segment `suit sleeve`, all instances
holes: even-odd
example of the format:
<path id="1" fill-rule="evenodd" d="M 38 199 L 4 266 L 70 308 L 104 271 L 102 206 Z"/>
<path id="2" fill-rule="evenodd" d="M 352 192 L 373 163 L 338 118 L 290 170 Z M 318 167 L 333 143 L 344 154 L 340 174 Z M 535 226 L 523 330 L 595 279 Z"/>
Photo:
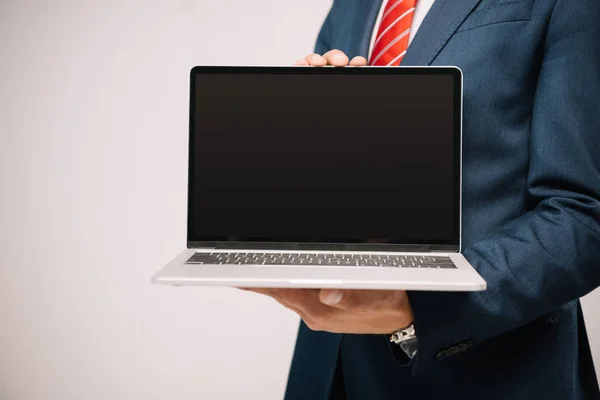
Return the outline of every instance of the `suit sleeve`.
<path id="1" fill-rule="evenodd" d="M 331 22 L 332 16 L 339 1 L 335 0 L 323 24 L 318 36 L 315 47 L 315 53 L 322 55 L 332 49 L 332 41 Z"/>
<path id="2" fill-rule="evenodd" d="M 555 310 L 600 286 L 600 38 L 600 2 L 559 0 L 550 17 L 534 104 L 530 143 L 530 161 L 527 184 L 527 193 L 532 209 L 506 226 L 497 234 L 474 243 L 464 250 L 464 254 L 488 283 L 488 291 L 472 293 L 443 293 L 411 292 L 409 296 L 414 314 L 419 346 L 413 373 L 418 374 L 437 360 L 437 355 L 449 347 L 462 350 L 519 327 Z"/>

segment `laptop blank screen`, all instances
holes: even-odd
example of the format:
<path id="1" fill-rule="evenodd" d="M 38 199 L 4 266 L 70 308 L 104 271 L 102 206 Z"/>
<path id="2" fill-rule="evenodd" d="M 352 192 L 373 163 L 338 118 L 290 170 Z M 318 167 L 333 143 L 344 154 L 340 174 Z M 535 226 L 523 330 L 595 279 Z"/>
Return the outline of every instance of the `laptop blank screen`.
<path id="1" fill-rule="evenodd" d="M 403 68 L 321 68 L 197 67 L 192 72 L 188 241 L 295 242 L 420 244 L 459 245 L 460 118 L 460 72 L 450 68 L 421 69 Z"/>

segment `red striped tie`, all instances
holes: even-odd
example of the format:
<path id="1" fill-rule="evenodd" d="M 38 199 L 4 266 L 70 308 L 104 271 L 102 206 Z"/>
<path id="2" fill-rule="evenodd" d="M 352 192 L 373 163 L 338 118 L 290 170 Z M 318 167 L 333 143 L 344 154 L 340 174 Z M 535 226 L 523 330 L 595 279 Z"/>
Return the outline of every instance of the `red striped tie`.
<path id="1" fill-rule="evenodd" d="M 373 47 L 369 64 L 373 66 L 396 66 L 400 64 L 408 48 L 410 33 L 415 7 L 417 0 L 389 0 L 384 10 L 376 40 Z"/>

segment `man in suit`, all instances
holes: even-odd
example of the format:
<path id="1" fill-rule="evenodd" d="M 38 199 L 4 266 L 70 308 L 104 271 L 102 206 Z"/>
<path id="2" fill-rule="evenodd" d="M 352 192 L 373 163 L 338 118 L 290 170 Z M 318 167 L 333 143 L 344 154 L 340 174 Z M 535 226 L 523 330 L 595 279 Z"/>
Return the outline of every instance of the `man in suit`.
<path id="1" fill-rule="evenodd" d="M 464 73 L 463 172 L 463 253 L 488 283 L 488 291 L 468 293 L 398 292 L 314 290 L 255 290 L 274 298 L 303 317 L 285 398 L 289 399 L 347 398 L 352 399 L 600 399 L 600 394 L 578 298 L 600 286 L 600 0 L 388 0 L 335 0 L 318 37 L 316 52 L 299 61 L 296 65 L 457 65 Z M 389 341 L 390 334 L 406 328 L 414 328 L 412 345 L 401 347 Z"/>

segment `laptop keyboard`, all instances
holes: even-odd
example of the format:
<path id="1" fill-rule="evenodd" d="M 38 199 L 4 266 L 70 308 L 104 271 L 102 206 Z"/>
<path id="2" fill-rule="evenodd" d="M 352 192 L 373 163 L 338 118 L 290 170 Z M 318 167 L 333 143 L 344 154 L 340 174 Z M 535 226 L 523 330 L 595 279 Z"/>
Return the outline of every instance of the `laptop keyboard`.
<path id="1" fill-rule="evenodd" d="M 222 252 L 208 253 L 202 253 L 198 252 L 188 259 L 187 264 L 236 265 L 284 265 L 331 266 L 389 267 L 412 268 L 455 269 L 457 268 L 449 257 L 427 256 L 395 255 L 359 254 L 285 253 L 248 253 L 236 252 L 226 253 Z"/>

